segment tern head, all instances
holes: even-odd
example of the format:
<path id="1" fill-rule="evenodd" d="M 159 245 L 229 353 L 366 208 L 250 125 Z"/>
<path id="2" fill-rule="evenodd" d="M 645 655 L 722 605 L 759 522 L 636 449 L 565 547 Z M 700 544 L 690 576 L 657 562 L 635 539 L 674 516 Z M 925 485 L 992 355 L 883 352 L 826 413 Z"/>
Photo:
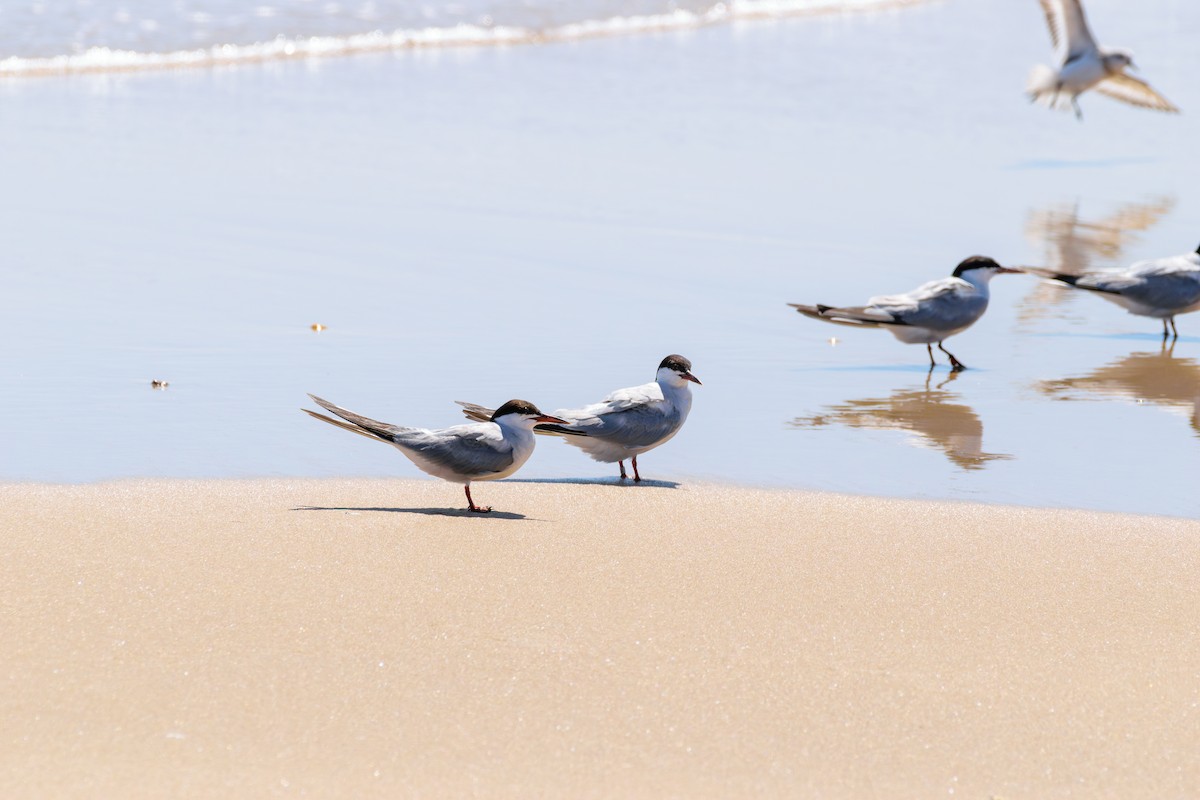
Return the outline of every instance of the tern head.
<path id="1" fill-rule="evenodd" d="M 685 386 L 689 382 L 701 385 L 701 381 L 691 373 L 691 362 L 681 355 L 673 354 L 665 357 L 658 367 L 656 379 L 659 383 L 664 382 L 678 388 Z"/>
<path id="2" fill-rule="evenodd" d="M 1008 273 L 1021 273 L 1022 269 L 1003 267 L 991 258 L 982 256 L 972 256 L 960 262 L 953 272 L 953 276 L 962 278 L 973 282 L 978 281 L 986 282 L 996 275 Z"/>
<path id="3" fill-rule="evenodd" d="M 538 423 L 548 423 L 569 424 L 566 420 L 541 412 L 535 405 L 527 401 L 517 399 L 513 399 L 500 406 L 491 416 L 491 421 L 508 426 L 525 428 L 531 430 Z"/>
<path id="4" fill-rule="evenodd" d="M 1104 52 L 1101 58 L 1105 70 L 1110 73 L 1119 72 L 1127 68 L 1138 69 L 1134 63 L 1132 53 L 1125 50 L 1109 50 Z"/>

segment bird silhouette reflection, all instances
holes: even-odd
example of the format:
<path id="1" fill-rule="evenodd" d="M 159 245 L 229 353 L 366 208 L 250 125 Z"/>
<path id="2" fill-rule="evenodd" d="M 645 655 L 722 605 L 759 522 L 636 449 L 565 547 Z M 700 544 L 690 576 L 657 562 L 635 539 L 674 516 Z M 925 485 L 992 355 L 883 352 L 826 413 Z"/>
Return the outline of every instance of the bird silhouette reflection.
<path id="1" fill-rule="evenodd" d="M 992 461 L 1010 459 L 1010 455 L 984 452 L 982 443 L 983 425 L 979 416 L 958 394 L 947 390 L 946 386 L 958 378 L 958 373 L 951 373 L 939 383 L 931 385 L 932 369 L 921 387 L 895 390 L 889 397 L 852 400 L 830 406 L 821 413 L 795 419 L 790 425 L 800 428 L 816 428 L 836 424 L 858 429 L 906 431 L 915 435 L 913 444 L 942 451 L 950 461 L 963 470 L 980 470 Z"/>
<path id="2" fill-rule="evenodd" d="M 1147 403 L 1184 413 L 1188 418 L 1194 433 L 1200 437 L 1200 362 L 1193 358 L 1177 357 L 1173 354 L 1175 343 L 1171 342 L 1157 352 L 1135 352 L 1082 376 L 1038 382 L 1037 388 L 1047 396 L 1058 399 L 1071 399 L 1079 396 L 1098 395 L 1141 403 Z"/>

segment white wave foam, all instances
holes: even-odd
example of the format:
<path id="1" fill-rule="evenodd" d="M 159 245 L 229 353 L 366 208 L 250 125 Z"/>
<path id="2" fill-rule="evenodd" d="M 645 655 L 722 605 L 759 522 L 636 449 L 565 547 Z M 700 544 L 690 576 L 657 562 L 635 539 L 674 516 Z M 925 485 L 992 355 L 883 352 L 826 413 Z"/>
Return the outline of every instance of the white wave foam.
<path id="1" fill-rule="evenodd" d="M 586 20 L 543 29 L 509 26 L 459 25 L 345 35 L 298 38 L 279 37 L 269 41 L 243 45 L 224 44 L 206 48 L 165 52 L 147 52 L 95 47 L 78 54 L 43 57 L 11 57 L 0 60 L 0 77 L 13 77 L 132 70 L 224 66 L 280 59 L 323 57 L 428 47 L 517 45 L 696 28 L 742 19 L 781 17 L 803 14 L 860 11 L 913 4 L 920 0 L 729 0 L 699 12 L 676 10 L 660 14 Z"/>

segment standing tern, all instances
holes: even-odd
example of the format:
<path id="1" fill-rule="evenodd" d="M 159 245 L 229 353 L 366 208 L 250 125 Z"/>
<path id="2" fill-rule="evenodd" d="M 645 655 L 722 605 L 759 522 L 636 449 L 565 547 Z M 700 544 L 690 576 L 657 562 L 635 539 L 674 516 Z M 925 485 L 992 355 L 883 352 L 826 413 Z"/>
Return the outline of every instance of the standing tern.
<path id="1" fill-rule="evenodd" d="M 623 461 L 631 458 L 635 482 L 641 482 L 637 461 L 637 456 L 663 444 L 676 435 L 687 418 L 692 404 L 691 383 L 702 384 L 691 372 L 691 361 L 680 355 L 668 355 L 659 365 L 654 382 L 614 391 L 601 401 L 576 410 L 557 410 L 554 415 L 567 421 L 560 424 L 538 424 L 535 433 L 562 436 L 567 443 L 580 448 L 596 461 L 619 464 L 621 480 L 628 478 Z M 466 417 L 479 420 L 491 413 L 489 409 L 461 401 Z"/>
<path id="2" fill-rule="evenodd" d="M 1163 323 L 1163 339 L 1167 338 L 1170 331 L 1177 339 L 1178 335 L 1174 317 L 1179 314 L 1200 310 L 1200 246 L 1196 252 L 1136 262 L 1128 267 L 1121 269 L 1070 274 L 1032 267 L 1028 272 L 1080 289 L 1090 291 L 1124 308 L 1131 314 L 1161 319 Z"/>
<path id="3" fill-rule="evenodd" d="M 530 402 L 514 399 L 505 403 L 481 423 L 460 425 L 442 429 L 427 429 L 397 426 L 367 418 L 310 394 L 312 400 L 345 422 L 308 409 L 301 409 L 312 417 L 352 432 L 393 445 L 422 471 L 450 482 L 464 484 L 469 511 L 487 513 L 493 508 L 474 505 L 470 490 L 470 482 L 502 479 L 513 474 L 528 460 L 535 447 L 534 426 L 539 423 L 567 423 L 563 419 L 543 413 Z"/>
<path id="4" fill-rule="evenodd" d="M 1125 73 L 1126 68 L 1135 68 L 1131 53 L 1126 50 L 1103 48 L 1097 44 L 1088 26 L 1080 0 L 1039 0 L 1045 14 L 1058 63 L 1057 70 L 1041 65 L 1033 68 L 1027 86 L 1027 92 L 1031 100 L 1055 109 L 1073 109 L 1077 118 L 1082 119 L 1082 113 L 1077 101 L 1079 95 L 1092 88 L 1113 98 L 1140 107 L 1177 114 L 1179 109 L 1145 82 Z"/>
<path id="5" fill-rule="evenodd" d="M 942 345 L 944 340 L 967 329 L 985 313 L 989 300 L 989 282 L 996 274 L 1019 273 L 1022 269 L 1002 267 L 991 258 L 974 255 L 961 262 L 950 277 L 929 282 L 908 293 L 870 298 L 865 306 L 851 307 L 835 307 L 819 304 L 814 306 L 791 303 L 787 304 L 805 316 L 837 324 L 861 327 L 883 327 L 903 343 L 926 344 L 931 368 L 936 365 L 932 350 L 934 342 L 948 356 L 954 371 L 967 368 Z"/>

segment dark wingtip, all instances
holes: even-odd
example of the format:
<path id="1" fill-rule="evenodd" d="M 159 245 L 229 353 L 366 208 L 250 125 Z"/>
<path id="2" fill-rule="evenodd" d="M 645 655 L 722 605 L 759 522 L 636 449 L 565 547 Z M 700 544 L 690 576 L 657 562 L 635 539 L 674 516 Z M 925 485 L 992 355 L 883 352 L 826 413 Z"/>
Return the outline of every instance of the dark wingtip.
<path id="1" fill-rule="evenodd" d="M 586 432 L 571 429 L 559 424 L 551 423 L 542 423 L 534 426 L 535 432 L 554 433 L 563 435 L 580 436 L 587 436 Z"/>

